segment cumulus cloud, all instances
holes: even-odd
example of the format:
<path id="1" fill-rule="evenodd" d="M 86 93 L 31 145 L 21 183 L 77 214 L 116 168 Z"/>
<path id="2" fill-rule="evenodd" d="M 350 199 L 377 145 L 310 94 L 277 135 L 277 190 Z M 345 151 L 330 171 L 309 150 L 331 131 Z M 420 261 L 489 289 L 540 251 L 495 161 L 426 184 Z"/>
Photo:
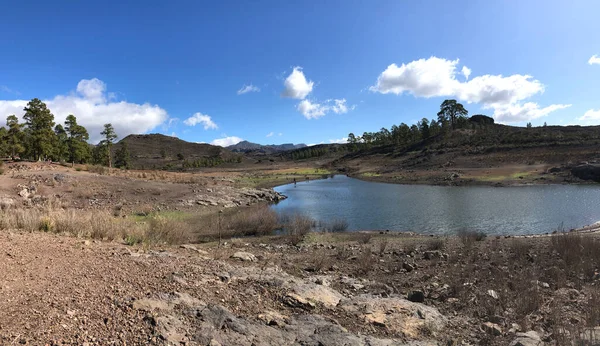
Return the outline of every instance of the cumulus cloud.
<path id="1" fill-rule="evenodd" d="M 349 142 L 347 137 L 344 137 L 340 139 L 329 139 L 329 143 L 334 144 L 341 144 Z"/>
<path id="2" fill-rule="evenodd" d="M 216 139 L 210 142 L 210 144 L 218 146 L 225 147 L 232 145 L 234 145 L 242 141 L 243 141 L 243 139 L 235 136 L 230 136 L 228 137 L 227 137 Z"/>
<path id="3" fill-rule="evenodd" d="M 184 124 L 188 126 L 194 126 L 198 124 L 204 125 L 203 126 L 205 130 L 212 129 L 217 129 L 218 127 L 212 120 L 210 116 L 198 112 L 193 115 L 185 120 L 184 119 Z"/>
<path id="4" fill-rule="evenodd" d="M 467 80 L 463 82 L 457 79 L 459 59 L 450 60 L 434 57 L 426 59 L 421 59 L 399 66 L 391 64 L 380 74 L 375 85 L 370 87 L 371 91 L 385 94 L 392 93 L 398 95 L 405 93 L 411 94 L 417 97 L 454 97 L 463 102 L 481 104 L 483 109 L 494 109 L 494 118 L 500 122 L 518 122 L 538 118 L 551 112 L 569 107 L 570 105 L 557 104 L 541 108 L 536 103 L 530 102 L 522 104 L 523 101 L 533 96 L 544 92 L 544 85 L 539 81 L 528 75 L 515 74 L 510 76 L 494 75 L 486 75 L 478 76 L 468 80 L 472 71 L 464 65 L 460 72 Z"/>
<path id="5" fill-rule="evenodd" d="M 588 64 L 592 65 L 595 64 L 599 64 L 600 66 L 600 57 L 596 56 L 598 55 L 594 55 L 588 60 Z"/>
<path id="6" fill-rule="evenodd" d="M 237 91 L 237 94 L 240 95 L 245 94 L 251 92 L 260 92 L 260 88 L 257 87 L 251 84 L 249 85 L 243 85 L 242 88 Z"/>
<path id="7" fill-rule="evenodd" d="M 462 71 L 463 76 L 468 80 L 471 73 L 471 69 L 467 68 L 469 67 L 463 66 L 461 71 Z"/>
<path id="8" fill-rule="evenodd" d="M 294 67 L 290 75 L 285 79 L 284 84 L 284 90 L 280 96 L 297 99 L 301 100 L 306 98 L 313 90 L 314 82 L 308 81 L 302 71 L 302 67 Z"/>
<path id="9" fill-rule="evenodd" d="M 68 115 L 72 114 L 76 116 L 78 123 L 86 127 L 90 135 L 90 142 L 97 143 L 101 138 L 100 133 L 103 129 L 104 124 L 111 123 L 119 137 L 123 138 L 130 134 L 146 133 L 169 119 L 167 111 L 157 105 L 153 105 L 148 103 L 140 104 L 114 100 L 110 98 L 106 90 L 106 84 L 97 78 L 86 80 L 79 81 L 75 91 L 64 95 L 59 95 L 47 100 L 43 100 L 54 115 L 56 123 L 63 123 Z M 28 100 L 0 100 L 0 114 L 8 115 L 13 114 L 20 116 L 24 114 L 23 108 L 27 105 Z"/>
<path id="10" fill-rule="evenodd" d="M 600 109 L 598 110 L 591 109 L 587 111 L 586 111 L 582 117 L 578 118 L 578 120 L 583 121 L 600 121 Z"/>
<path id="11" fill-rule="evenodd" d="M 343 114 L 348 112 L 348 107 L 345 99 L 328 100 L 321 104 L 304 99 L 297 106 L 298 111 L 304 115 L 308 119 L 316 119 L 321 117 L 325 115 L 329 112 L 333 112 L 337 114 Z M 354 105 L 350 108 L 353 109 Z"/>
<path id="12" fill-rule="evenodd" d="M 265 136 L 267 137 L 272 137 L 274 134 L 274 132 L 270 132 L 270 133 Z"/>

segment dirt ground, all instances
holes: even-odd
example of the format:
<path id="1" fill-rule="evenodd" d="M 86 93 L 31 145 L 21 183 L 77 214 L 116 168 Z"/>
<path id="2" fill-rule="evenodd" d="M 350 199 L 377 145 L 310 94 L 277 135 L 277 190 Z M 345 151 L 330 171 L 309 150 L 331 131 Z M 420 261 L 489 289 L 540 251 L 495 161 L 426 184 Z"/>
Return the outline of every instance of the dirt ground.
<path id="1" fill-rule="evenodd" d="M 517 238 L 491 238 L 465 243 L 459 237 L 439 238 L 400 234 L 310 234 L 301 243 L 293 244 L 285 237 L 238 239 L 221 244 L 166 246 L 147 249 L 110 242 L 100 242 L 38 232 L 21 233 L 5 230 L 0 233 L 0 247 L 3 253 L 0 262 L 0 344 L 36 345 L 377 345 L 504 345 L 521 340 L 523 345 L 569 345 L 577 339 L 580 345 L 596 345 L 600 336 L 600 276 L 597 272 L 587 273 L 586 266 L 566 268 L 565 255 L 552 245 L 551 237 Z M 600 240 L 596 234 L 587 234 L 584 239 L 600 248 Z"/>

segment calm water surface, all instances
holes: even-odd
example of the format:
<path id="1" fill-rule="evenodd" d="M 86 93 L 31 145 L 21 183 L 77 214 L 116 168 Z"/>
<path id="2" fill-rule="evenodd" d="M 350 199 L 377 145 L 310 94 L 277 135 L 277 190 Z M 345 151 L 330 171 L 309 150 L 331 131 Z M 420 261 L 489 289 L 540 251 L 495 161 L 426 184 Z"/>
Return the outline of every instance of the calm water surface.
<path id="1" fill-rule="evenodd" d="M 559 185 L 504 187 L 500 188 L 476 186 L 456 187 L 387 184 L 362 181 L 341 175 L 330 179 L 310 181 L 276 187 L 276 191 L 285 194 L 289 198 L 272 207 L 280 214 L 304 213 L 319 221 L 327 222 L 336 219 L 344 219 L 348 222 L 350 230 L 394 230 L 444 234 L 454 232 L 460 229 L 480 230 L 492 234 L 529 234 L 550 232 L 563 224 L 566 229 L 585 226 L 600 221 L 600 186 L 591 185 Z"/>

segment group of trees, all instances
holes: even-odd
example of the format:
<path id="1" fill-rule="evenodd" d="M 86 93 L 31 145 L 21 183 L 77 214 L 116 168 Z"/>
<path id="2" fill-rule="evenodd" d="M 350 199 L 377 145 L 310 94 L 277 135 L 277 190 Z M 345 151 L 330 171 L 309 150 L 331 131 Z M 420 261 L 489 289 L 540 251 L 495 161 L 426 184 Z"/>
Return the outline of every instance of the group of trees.
<path id="1" fill-rule="evenodd" d="M 467 118 L 468 112 L 463 105 L 454 100 L 446 100 L 440 105 L 440 110 L 437 114 L 437 121 L 435 118 L 431 120 L 424 118 L 416 124 L 409 126 L 404 123 L 397 125 L 393 125 L 390 130 L 383 128 L 377 132 L 364 132 L 362 136 L 357 136 L 353 133 L 348 134 L 348 141 L 354 150 L 360 147 L 370 147 L 373 145 L 387 145 L 392 144 L 400 146 L 405 146 L 410 145 L 424 139 L 446 132 L 451 129 L 464 128 L 469 126 L 469 122 Z"/>
<path id="2" fill-rule="evenodd" d="M 77 163 L 90 163 L 107 165 L 112 168 L 112 160 L 111 149 L 117 137 L 112 124 L 105 124 L 104 129 L 101 133 L 104 139 L 95 147 L 88 144 L 89 134 L 86 128 L 78 124 L 75 115 L 68 115 L 64 124 L 55 124 L 54 116 L 44 102 L 34 97 L 24 109 L 23 121 L 21 124 L 17 115 L 8 115 L 5 127 L 0 127 L 0 157 L 10 156 L 14 159 L 19 158 L 33 160 L 48 160 Z M 116 156 L 115 165 L 125 167 L 129 166 L 129 154 L 126 146 L 122 146 Z"/>

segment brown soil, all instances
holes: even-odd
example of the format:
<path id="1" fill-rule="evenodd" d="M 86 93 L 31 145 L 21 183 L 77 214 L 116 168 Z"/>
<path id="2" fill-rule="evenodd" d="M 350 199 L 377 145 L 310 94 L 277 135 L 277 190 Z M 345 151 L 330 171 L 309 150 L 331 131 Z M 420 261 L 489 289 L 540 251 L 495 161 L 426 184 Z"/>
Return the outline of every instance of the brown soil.
<path id="1" fill-rule="evenodd" d="M 547 345 L 566 345 L 568 340 L 585 340 L 585 331 L 600 325 L 598 273 L 586 273 L 586 266 L 565 267 L 565 258 L 556 252 L 549 237 L 519 238 L 497 238 L 463 244 L 458 238 L 442 239 L 410 235 L 348 234 L 310 235 L 295 247 L 286 237 L 255 238 L 230 242 L 218 248 L 216 244 L 206 244 L 201 247 L 161 247 L 149 250 L 112 243 L 90 241 L 42 233 L 14 233 L 4 230 L 0 235 L 0 246 L 3 250 L 0 266 L 0 340 L 2 344 L 56 345 L 60 344 L 99 345 L 185 344 L 190 345 L 278 345 L 283 344 L 372 345 L 462 344 L 507 345 L 523 331 L 534 331 Z M 256 256 L 247 262 L 230 257 L 241 250 Z M 403 299 L 416 291 L 422 295 L 423 302 L 413 303 Z M 600 245 L 600 239 L 593 233 L 585 240 Z M 404 314 L 414 308 L 414 315 Z"/>

